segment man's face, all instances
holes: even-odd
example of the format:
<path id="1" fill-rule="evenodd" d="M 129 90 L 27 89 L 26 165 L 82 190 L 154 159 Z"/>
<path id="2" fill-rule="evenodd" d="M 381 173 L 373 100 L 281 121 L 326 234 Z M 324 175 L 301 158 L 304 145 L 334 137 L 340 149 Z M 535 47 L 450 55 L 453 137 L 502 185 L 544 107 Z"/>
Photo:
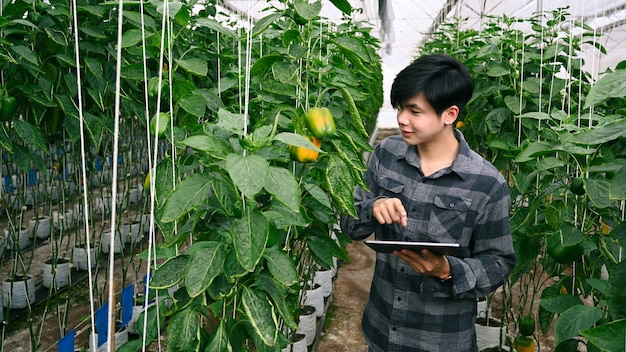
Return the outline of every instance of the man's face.
<path id="1" fill-rule="evenodd" d="M 427 101 L 422 93 L 417 95 L 402 102 L 397 111 L 397 119 L 404 141 L 411 145 L 415 145 L 427 143 L 437 139 L 446 128 L 445 123 L 448 122 L 452 123 L 455 120 L 449 121 L 448 110 L 443 113 L 442 116 L 438 116 L 433 108 Z"/>

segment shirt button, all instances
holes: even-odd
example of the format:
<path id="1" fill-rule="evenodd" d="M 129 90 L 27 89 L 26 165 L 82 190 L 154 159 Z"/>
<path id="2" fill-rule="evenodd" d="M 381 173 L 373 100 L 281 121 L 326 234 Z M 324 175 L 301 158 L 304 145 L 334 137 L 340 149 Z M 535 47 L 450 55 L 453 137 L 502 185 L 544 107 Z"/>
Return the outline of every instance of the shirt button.
<path id="1" fill-rule="evenodd" d="M 456 205 L 454 203 L 450 203 L 449 207 L 452 208 Z"/>
<path id="2" fill-rule="evenodd" d="M 397 297 L 397 300 L 400 301 L 403 299 L 401 297 Z"/>
<path id="3" fill-rule="evenodd" d="M 401 268 L 400 271 L 403 272 L 406 270 L 403 268 Z"/>
<path id="4" fill-rule="evenodd" d="M 392 327 L 392 331 L 396 331 L 396 327 Z"/>

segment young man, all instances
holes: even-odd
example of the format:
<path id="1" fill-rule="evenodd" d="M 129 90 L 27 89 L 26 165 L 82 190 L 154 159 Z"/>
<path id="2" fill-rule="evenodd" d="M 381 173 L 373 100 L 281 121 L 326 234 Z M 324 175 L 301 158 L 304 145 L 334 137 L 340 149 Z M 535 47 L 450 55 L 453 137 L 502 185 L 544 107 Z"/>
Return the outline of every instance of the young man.
<path id="1" fill-rule="evenodd" d="M 508 218 L 510 208 L 509 189 L 504 179 L 495 167 L 469 148 L 461 132 L 453 127 L 461 111 L 472 96 L 473 81 L 466 67 L 448 55 L 422 56 L 399 73 L 392 84 L 391 103 L 396 109 L 401 135 L 389 137 L 382 141 L 371 156 L 364 176 L 369 192 L 357 186 L 354 195 L 359 220 L 349 217 L 342 219 L 342 231 L 354 239 L 361 240 L 374 233 L 377 240 L 441 242 L 455 242 L 469 249 L 470 257 L 462 258 L 436 254 L 425 249 L 420 252 L 404 249 L 390 253 L 378 253 L 369 299 L 364 313 L 362 325 L 367 344 L 372 352 L 414 351 L 435 352 L 477 351 L 474 323 L 476 316 L 476 299 L 487 295 L 503 283 L 515 264 L 516 259 L 512 244 Z"/>

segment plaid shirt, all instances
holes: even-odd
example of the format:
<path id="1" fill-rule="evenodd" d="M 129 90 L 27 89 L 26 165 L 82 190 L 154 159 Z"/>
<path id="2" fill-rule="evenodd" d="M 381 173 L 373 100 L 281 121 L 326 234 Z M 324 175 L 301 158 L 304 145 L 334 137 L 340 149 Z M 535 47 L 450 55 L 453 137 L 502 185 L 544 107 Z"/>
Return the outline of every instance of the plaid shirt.
<path id="1" fill-rule="evenodd" d="M 364 175 L 369 192 L 357 186 L 354 193 L 355 203 L 360 219 L 344 218 L 341 224 L 343 232 L 356 240 L 363 239 L 374 233 L 377 240 L 455 242 L 470 248 L 470 257 L 463 259 L 448 256 L 453 279 L 443 282 L 437 278 L 417 273 L 407 264 L 392 254 L 378 253 L 369 299 L 365 309 L 362 325 L 370 351 L 398 352 L 477 351 L 474 323 L 476 316 L 476 299 L 485 296 L 500 286 L 512 269 L 516 260 L 509 228 L 510 199 L 508 185 L 495 167 L 471 150 L 460 131 L 454 130 L 455 136 L 460 142 L 459 150 L 452 166 L 425 177 L 422 173 L 416 147 L 406 144 L 400 136 L 388 137 L 379 144 L 368 162 L 368 169 Z M 395 197 L 400 199 L 408 214 L 408 225 L 404 229 L 400 224 L 380 225 L 372 215 L 372 203 L 380 197 Z"/>

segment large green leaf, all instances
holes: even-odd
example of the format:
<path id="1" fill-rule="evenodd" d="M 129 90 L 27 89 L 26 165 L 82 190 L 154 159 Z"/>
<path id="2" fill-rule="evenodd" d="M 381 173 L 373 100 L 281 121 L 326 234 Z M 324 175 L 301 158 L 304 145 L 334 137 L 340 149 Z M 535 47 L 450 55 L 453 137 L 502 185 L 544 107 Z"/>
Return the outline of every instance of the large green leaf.
<path id="1" fill-rule="evenodd" d="M 268 275 L 262 274 L 256 278 L 255 283 L 261 287 L 267 292 L 268 296 L 274 305 L 283 321 L 284 324 L 292 329 L 297 329 L 298 325 L 294 320 L 293 313 L 293 309 L 288 306 L 286 297 L 287 295 L 286 287 Z"/>
<path id="2" fill-rule="evenodd" d="M 609 98 L 617 98 L 626 96 L 626 70 L 620 70 L 608 73 L 605 75 L 593 85 L 586 97 L 584 105 L 585 110 L 591 106 L 599 103 Z"/>
<path id="3" fill-rule="evenodd" d="M 362 39 L 356 37 L 340 36 L 333 41 L 338 47 L 345 51 L 349 51 L 355 54 L 361 61 L 365 63 L 369 63 L 372 61 L 369 55 L 369 52 Z"/>
<path id="4" fill-rule="evenodd" d="M 19 45 L 15 46 L 10 46 L 10 49 L 18 55 L 23 59 L 31 63 L 36 66 L 40 66 L 40 61 L 39 57 L 36 53 L 25 46 Z"/>
<path id="5" fill-rule="evenodd" d="M 353 194 L 355 182 L 347 164 L 339 157 L 331 154 L 326 169 L 325 178 L 331 194 L 333 198 L 341 207 L 342 211 L 354 217 L 358 217 L 353 200 Z"/>
<path id="6" fill-rule="evenodd" d="M 149 284 L 149 288 L 160 289 L 168 288 L 177 284 L 183 279 L 189 260 L 189 256 L 185 255 L 180 255 L 170 259 L 159 266 L 150 279 Z"/>
<path id="7" fill-rule="evenodd" d="M 338 245 L 339 244 L 327 234 L 317 229 L 311 229 L 306 232 L 307 246 L 311 251 L 326 267 L 334 267 L 333 256 L 343 260 L 348 260 L 346 251 Z"/>
<path id="8" fill-rule="evenodd" d="M 269 270 L 276 279 L 285 286 L 290 286 L 298 282 L 299 277 L 293 260 L 284 252 L 276 246 L 265 249 L 264 256 Z"/>
<path id="9" fill-rule="evenodd" d="M 503 63 L 497 62 L 495 62 L 490 64 L 486 72 L 486 75 L 490 77 L 499 77 L 507 75 L 510 73 L 510 69 L 508 65 Z"/>
<path id="10" fill-rule="evenodd" d="M 196 58 L 189 59 L 178 59 L 174 61 L 186 71 L 197 76 L 206 77 L 208 72 L 208 65 L 206 61 L 202 59 Z"/>
<path id="11" fill-rule="evenodd" d="M 29 123 L 20 119 L 14 119 L 13 122 L 14 130 L 18 135 L 25 145 L 29 145 L 33 147 L 36 147 L 45 152 L 47 149 L 46 143 L 41 131 Z"/>
<path id="12" fill-rule="evenodd" d="M 269 171 L 269 175 L 266 179 L 264 187 L 267 191 L 294 211 L 299 211 L 300 207 L 300 194 L 301 192 L 300 187 L 293 174 L 286 168 L 270 166 Z"/>
<path id="13" fill-rule="evenodd" d="M 607 302 L 610 314 L 613 320 L 626 318 L 626 261 L 624 259 L 611 269 L 607 287 Z"/>
<path id="14" fill-rule="evenodd" d="M 626 187 L 623 185 L 626 185 L 626 167 L 623 167 L 611 180 L 609 188 L 609 198 L 612 200 L 622 200 L 626 199 Z"/>
<path id="15" fill-rule="evenodd" d="M 234 249 L 237 256 L 237 259 L 243 268 L 250 272 L 254 271 L 264 252 L 268 237 L 269 227 L 267 219 L 261 214 L 247 207 L 243 217 L 238 219 L 233 220 L 232 231 Z"/>
<path id="16" fill-rule="evenodd" d="M 611 205 L 612 202 L 609 196 L 609 190 L 610 184 L 608 180 L 604 179 L 586 179 L 585 184 L 585 188 L 590 199 L 594 204 L 596 206 L 600 208 L 605 208 Z"/>
<path id="17" fill-rule="evenodd" d="M 209 195 L 210 185 L 211 180 L 207 175 L 201 174 L 193 174 L 178 184 L 165 203 L 164 212 L 161 221 L 164 222 L 171 222 L 180 218 L 194 210 L 195 208 L 204 203 Z"/>
<path id="18" fill-rule="evenodd" d="M 322 7 L 321 1 L 316 1 L 311 3 L 307 0 L 294 0 L 294 7 L 297 13 L 302 17 L 307 20 L 311 20 L 320 14 Z"/>
<path id="19" fill-rule="evenodd" d="M 213 136 L 207 135 L 193 135 L 180 142 L 182 144 L 188 146 L 197 150 L 205 152 L 211 155 L 218 156 L 222 156 L 227 153 L 229 147 L 225 145 L 223 141 Z"/>
<path id="20" fill-rule="evenodd" d="M 217 329 L 214 331 L 213 336 L 209 344 L 206 349 L 206 351 L 217 352 L 232 352 L 233 350 L 229 340 L 227 331 L 225 325 L 225 324 L 222 320 Z"/>
<path id="21" fill-rule="evenodd" d="M 194 94 L 189 96 L 186 96 L 180 99 L 179 104 L 181 108 L 190 114 L 196 117 L 200 118 L 204 117 L 206 110 L 206 100 L 203 96 Z"/>
<path id="22" fill-rule="evenodd" d="M 203 293 L 211 284 L 217 275 L 223 272 L 225 255 L 223 247 L 221 243 L 213 241 L 201 241 L 195 243 L 192 247 L 194 250 L 189 260 L 192 263 L 203 263 L 200 265 L 188 265 L 185 280 L 185 285 L 190 296 L 195 297 Z"/>
<path id="23" fill-rule="evenodd" d="M 247 317 L 254 331 L 264 344 L 271 347 L 275 345 L 278 335 L 278 324 L 276 315 L 274 310 L 268 299 L 264 293 L 243 286 L 241 292 L 241 302 Z"/>
<path id="24" fill-rule="evenodd" d="M 579 336 L 581 330 L 591 328 L 602 316 L 602 312 L 600 308 L 581 305 L 576 305 L 562 313 L 557 320 L 555 326 L 555 343 L 557 344 L 574 337 Z"/>
<path id="25" fill-rule="evenodd" d="M 286 144 L 311 149 L 320 152 L 324 152 L 316 146 L 308 139 L 301 135 L 295 133 L 287 132 L 281 132 L 274 136 L 273 140 L 279 141 Z"/>
<path id="26" fill-rule="evenodd" d="M 616 352 L 626 351 L 626 319 L 622 319 L 614 321 L 593 328 L 581 331 L 582 336 L 588 339 L 589 342 L 603 351 Z"/>
<path id="27" fill-rule="evenodd" d="M 269 165 L 266 159 L 258 155 L 251 155 L 243 156 L 235 153 L 227 154 L 225 165 L 225 167 L 229 175 L 239 190 L 248 198 L 253 198 L 265 185 L 270 174 L 270 170 Z"/>
<path id="28" fill-rule="evenodd" d="M 348 0 L 330 0 L 335 6 L 336 7 L 346 15 L 350 15 L 351 14 L 353 9 L 351 5 Z"/>
<path id="29" fill-rule="evenodd" d="M 209 28 L 213 30 L 222 34 L 224 34 L 231 37 L 236 37 L 236 33 L 232 30 L 222 25 L 222 24 L 211 18 L 197 18 L 196 20 L 195 18 L 195 23 L 199 26 Z"/>
<path id="30" fill-rule="evenodd" d="M 251 67 L 250 73 L 255 76 L 263 76 L 271 69 L 273 64 L 284 59 L 284 55 L 274 54 L 269 54 L 271 55 L 266 55 L 256 60 Z"/>
<path id="31" fill-rule="evenodd" d="M 558 295 L 541 298 L 540 303 L 541 307 L 552 313 L 562 313 L 575 306 L 584 304 L 577 296 L 564 294 L 558 294 Z"/>
<path id="32" fill-rule="evenodd" d="M 279 19 L 282 15 L 278 13 L 274 13 L 258 20 L 253 26 L 251 36 L 255 36 L 261 33 L 267 29 L 270 25 Z"/>
<path id="33" fill-rule="evenodd" d="M 607 124 L 585 130 L 572 136 L 569 142 L 586 145 L 595 145 L 608 142 L 616 139 L 622 136 L 626 135 L 626 119 L 620 119 Z"/>
<path id="34" fill-rule="evenodd" d="M 196 351 L 199 344 L 200 328 L 199 322 L 200 320 L 200 314 L 189 307 L 174 315 L 170 320 L 168 325 L 167 342 L 167 351 Z"/>
<path id="35" fill-rule="evenodd" d="M 122 47 L 125 48 L 133 47 L 139 45 L 142 41 L 142 37 L 143 35 L 141 30 L 139 29 L 131 29 L 127 31 L 122 35 Z"/>

